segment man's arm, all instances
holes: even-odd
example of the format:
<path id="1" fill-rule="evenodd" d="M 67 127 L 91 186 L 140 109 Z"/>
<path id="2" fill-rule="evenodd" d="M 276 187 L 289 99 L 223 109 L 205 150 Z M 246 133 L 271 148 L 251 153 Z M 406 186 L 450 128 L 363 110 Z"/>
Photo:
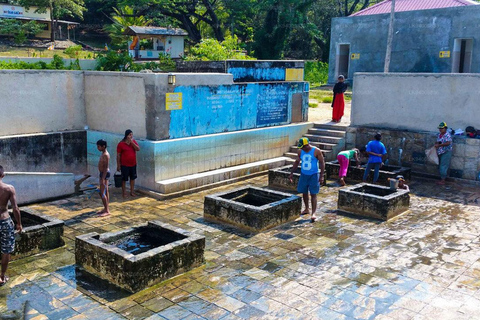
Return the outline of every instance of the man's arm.
<path id="1" fill-rule="evenodd" d="M 289 179 L 292 183 L 293 181 L 293 173 L 296 172 L 297 169 L 299 164 L 300 164 L 300 157 L 301 151 L 300 148 L 297 152 L 297 158 L 294 163 L 292 169 L 292 170 L 289 176 Z"/>
<path id="2" fill-rule="evenodd" d="M 324 179 L 325 167 L 325 161 L 323 155 L 323 154 L 320 149 L 316 148 L 315 152 L 316 154 L 316 159 L 319 161 L 321 173 L 320 171 L 320 177 L 319 179 L 320 183 L 323 183 Z"/>
<path id="3" fill-rule="evenodd" d="M 15 189 L 12 185 L 11 190 L 10 201 L 15 219 L 16 223 L 16 229 L 19 233 L 20 232 L 22 231 L 21 216 L 20 211 L 18 207 L 16 199 L 16 194 Z"/>

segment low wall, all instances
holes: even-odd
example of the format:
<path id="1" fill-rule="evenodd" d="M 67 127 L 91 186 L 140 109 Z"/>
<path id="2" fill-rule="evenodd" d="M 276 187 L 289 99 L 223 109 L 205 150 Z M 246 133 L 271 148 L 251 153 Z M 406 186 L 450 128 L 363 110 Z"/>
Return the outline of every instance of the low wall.
<path id="1" fill-rule="evenodd" d="M 85 130 L 77 131 L 62 132 L 0 137 L 0 163 L 6 171 L 31 172 L 70 172 L 78 174 L 85 174 L 87 166 L 87 150 L 86 146 L 87 136 Z"/>
<path id="2" fill-rule="evenodd" d="M 7 172 L 3 181 L 14 186 L 16 193 L 16 197 L 18 204 L 22 205 L 70 195 L 75 192 L 74 175 L 70 173 L 52 173 L 46 172 L 42 173 L 22 172 Z"/>
<path id="3" fill-rule="evenodd" d="M 416 131 L 437 131 L 437 127 L 440 122 L 446 121 L 449 127 L 453 129 L 461 128 L 463 131 L 468 126 L 480 127 L 480 109 L 477 104 L 480 99 L 480 91 L 472 88 L 480 88 L 480 74 L 421 74 L 391 73 L 387 74 L 379 73 L 355 73 L 351 115 L 351 125 L 359 127 L 373 127 L 397 129 Z"/>
<path id="4" fill-rule="evenodd" d="M 44 132 L 51 132 L 67 130 L 77 130 L 84 129 L 86 118 L 84 102 L 84 80 L 82 71 L 24 70 L 0 70 L 0 79 L 1 83 L 0 90 L 0 112 L 3 116 L 0 120 L 0 136 Z"/>
<path id="5" fill-rule="evenodd" d="M 29 63 L 33 63 L 37 62 L 42 61 L 46 63 L 50 63 L 53 59 L 54 58 L 37 58 L 31 57 L 33 58 L 27 57 L 0 57 L 0 61 L 7 61 L 14 62 L 23 61 Z M 78 59 L 80 67 L 83 70 L 95 70 L 96 64 L 97 64 L 96 60 L 92 59 Z M 76 59 L 74 59 L 64 58 L 65 66 L 68 66 L 72 64 L 76 64 Z"/>
<path id="6" fill-rule="evenodd" d="M 156 186 L 155 182 L 182 176 L 278 157 L 283 155 L 309 128 L 313 127 L 313 123 L 303 123 L 283 126 L 208 135 L 202 136 L 160 141 L 137 140 L 141 149 L 137 154 L 138 168 L 138 185 L 154 190 Z M 98 176 L 98 161 L 100 154 L 96 147 L 96 141 L 102 138 L 106 140 L 109 145 L 108 149 L 111 155 L 110 169 L 113 173 L 116 168 L 116 146 L 123 136 L 89 130 L 87 134 L 88 140 L 88 169 L 90 174 Z"/>
<path id="7" fill-rule="evenodd" d="M 409 167 L 415 172 L 420 173 L 425 173 L 439 176 L 437 165 L 427 163 L 425 154 L 425 150 L 433 146 L 436 140 L 436 134 L 429 132 L 414 132 L 402 130 L 366 128 L 364 127 L 348 127 L 346 137 L 346 148 L 349 149 L 355 147 L 360 148 L 368 143 L 378 131 L 382 133 L 382 141 L 387 149 L 389 165 L 395 165 Z M 480 139 L 474 139 L 463 136 L 453 136 L 453 151 L 449 174 L 450 177 L 472 180 L 478 180 L 478 176 L 480 169 Z"/>

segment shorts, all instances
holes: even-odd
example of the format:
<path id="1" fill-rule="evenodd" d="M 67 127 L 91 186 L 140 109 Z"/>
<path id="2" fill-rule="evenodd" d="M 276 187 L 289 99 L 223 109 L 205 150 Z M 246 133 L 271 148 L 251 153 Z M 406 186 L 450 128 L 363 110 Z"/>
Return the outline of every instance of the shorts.
<path id="1" fill-rule="evenodd" d="M 122 179 L 123 181 L 134 180 L 137 178 L 137 174 L 136 170 L 137 166 L 136 165 L 132 167 L 122 166 L 121 167 L 121 171 Z"/>
<path id="2" fill-rule="evenodd" d="M 9 218 L 4 220 L 0 220 L 0 250 L 2 254 L 10 254 L 14 252 L 15 242 L 14 232 L 15 232 L 14 224 L 11 218 Z"/>
<path id="3" fill-rule="evenodd" d="M 107 171 L 106 175 L 105 180 L 108 180 L 110 177 L 110 171 Z M 100 172 L 99 174 L 99 178 L 102 179 L 102 174 L 104 173 Z"/>
<path id="4" fill-rule="evenodd" d="M 306 193 L 310 192 L 310 194 L 314 195 L 319 193 L 320 187 L 319 177 L 319 173 L 314 174 L 310 175 L 301 174 L 297 188 L 298 193 Z"/>

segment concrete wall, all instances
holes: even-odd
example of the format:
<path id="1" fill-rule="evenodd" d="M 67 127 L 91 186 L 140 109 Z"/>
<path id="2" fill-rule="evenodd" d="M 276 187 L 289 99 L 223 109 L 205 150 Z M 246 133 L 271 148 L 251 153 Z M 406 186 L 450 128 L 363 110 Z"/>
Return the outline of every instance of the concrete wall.
<path id="1" fill-rule="evenodd" d="M 394 35 L 390 68 L 390 72 L 420 72 L 451 73 L 454 56 L 454 43 L 456 38 L 468 38 L 473 39 L 473 51 L 471 67 L 471 72 L 480 73 L 480 25 L 477 20 L 480 13 L 480 6 L 466 6 L 460 7 L 402 12 L 395 13 Z M 389 14 L 335 18 L 332 21 L 329 67 L 329 83 L 334 83 L 338 74 L 336 68 L 336 60 L 340 44 L 350 44 L 349 73 L 344 75 L 351 80 L 355 72 L 382 72 L 384 67 L 389 19 Z M 450 57 L 440 58 L 440 51 L 450 51 Z M 359 55 L 354 60 L 350 55 L 354 53 Z"/>
<path id="2" fill-rule="evenodd" d="M 6 171 L 33 172 L 70 172 L 83 175 L 86 171 L 87 157 L 86 143 L 87 139 L 86 131 L 81 131 L 72 131 L 62 132 L 0 137 L 0 163 Z"/>
<path id="3" fill-rule="evenodd" d="M 75 192 L 74 175 L 70 173 L 56 173 L 46 172 L 42 173 L 20 172 L 7 172 L 3 181 L 14 186 L 16 193 L 16 198 L 19 205 L 23 205 L 36 202 L 70 195 Z"/>
<path id="4" fill-rule="evenodd" d="M 302 123 L 283 126 L 207 135 L 203 136 L 160 141 L 137 140 L 141 149 L 137 154 L 138 168 L 138 185 L 154 190 L 156 186 L 155 182 L 191 174 L 253 162 L 282 156 L 289 147 L 311 127 L 313 123 Z M 95 146 L 97 139 L 107 139 L 108 149 L 111 155 L 110 169 L 113 173 L 116 168 L 116 146 L 123 136 L 95 131 L 88 131 L 88 169 L 90 174 L 98 176 L 98 160 L 100 154 Z"/>
<path id="5" fill-rule="evenodd" d="M 346 137 L 346 148 L 360 147 L 365 146 L 368 141 L 373 140 L 374 134 L 379 130 L 382 134 L 382 141 L 386 147 L 388 155 L 389 164 L 411 167 L 412 171 L 422 174 L 428 174 L 439 176 L 438 170 L 438 166 L 428 163 L 425 156 L 425 150 L 433 146 L 436 140 L 436 134 L 424 131 L 410 132 L 402 130 L 386 129 L 359 127 L 348 127 Z M 480 171 L 480 139 L 468 138 L 464 136 L 453 136 L 453 151 L 449 174 L 450 177 L 472 180 L 478 180 L 478 175 Z"/>
<path id="6" fill-rule="evenodd" d="M 79 71 L 0 70 L 1 85 L 0 90 L 0 112 L 3 116 L 0 120 L 0 136 L 33 133 L 83 129 L 86 123 L 86 116 L 84 102 L 83 72 Z"/>
<path id="7" fill-rule="evenodd" d="M 480 109 L 478 105 L 480 98 L 480 91 L 475 89 L 480 87 L 480 74 L 404 74 L 400 73 L 380 74 L 375 73 L 369 74 L 357 73 L 354 78 L 355 85 L 353 89 L 353 95 L 351 115 L 351 125 L 356 126 L 401 129 L 415 131 L 437 131 L 437 125 L 444 120 L 453 129 L 461 128 L 463 131 L 469 125 L 480 128 Z"/>
<path id="8" fill-rule="evenodd" d="M 23 61 L 29 63 L 34 63 L 40 61 L 42 61 L 46 63 L 50 63 L 53 59 L 54 58 L 40 58 L 20 57 L 0 57 L 0 61 L 5 61 L 14 62 Z M 96 66 L 96 60 L 90 59 L 79 59 L 79 63 L 82 70 L 94 70 Z M 76 59 L 72 59 L 64 58 L 65 66 L 68 66 L 72 64 L 76 63 Z M 50 34 L 47 30 L 47 38 L 48 36 L 49 38 Z"/>

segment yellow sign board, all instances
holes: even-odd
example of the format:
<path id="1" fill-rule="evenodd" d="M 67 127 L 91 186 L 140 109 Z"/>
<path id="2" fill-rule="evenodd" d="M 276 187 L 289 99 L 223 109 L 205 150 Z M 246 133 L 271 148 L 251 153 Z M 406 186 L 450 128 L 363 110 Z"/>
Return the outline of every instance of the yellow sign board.
<path id="1" fill-rule="evenodd" d="M 181 110 L 182 108 L 182 93 L 166 93 L 166 110 Z"/>
<path id="2" fill-rule="evenodd" d="M 450 58 L 450 51 L 440 51 L 439 53 L 439 57 L 442 58 Z"/>
<path id="3" fill-rule="evenodd" d="M 285 81 L 303 81 L 304 79 L 304 71 L 303 69 L 293 68 L 287 68 L 286 70 Z"/>
<path id="4" fill-rule="evenodd" d="M 352 60 L 356 60 L 360 59 L 360 53 L 353 53 L 351 54 L 351 58 Z"/>

